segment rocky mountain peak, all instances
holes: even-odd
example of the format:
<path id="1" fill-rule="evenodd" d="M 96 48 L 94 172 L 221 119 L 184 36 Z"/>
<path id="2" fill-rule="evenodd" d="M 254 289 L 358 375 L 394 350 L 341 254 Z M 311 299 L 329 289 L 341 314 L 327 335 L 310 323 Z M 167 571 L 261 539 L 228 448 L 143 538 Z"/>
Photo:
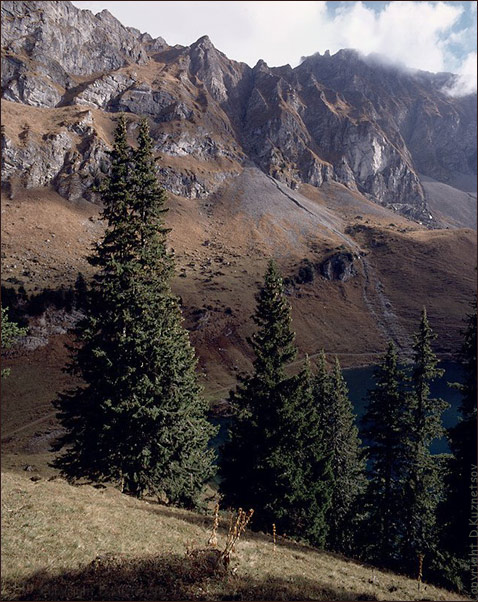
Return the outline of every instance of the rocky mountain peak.
<path id="1" fill-rule="evenodd" d="M 79 10 L 70 2 L 58 1 L 24 1 L 6 0 L 2 5 L 2 51 L 17 54 L 26 53 L 32 60 L 46 67 L 47 72 L 57 70 L 58 66 L 70 75 L 84 75 L 117 69 L 130 62 L 145 64 L 148 59 L 146 52 L 138 40 L 137 34 L 130 31 L 106 10 L 96 15 L 87 10 Z"/>
<path id="2" fill-rule="evenodd" d="M 207 35 L 201 37 L 187 49 L 192 62 L 193 71 L 197 72 L 202 71 L 207 80 L 207 75 L 205 72 L 208 70 L 217 72 L 222 69 L 220 63 L 222 54 L 216 49 Z"/>
<path id="3" fill-rule="evenodd" d="M 215 49 L 214 45 L 213 44 L 208 35 L 203 35 L 191 45 L 191 49 L 200 48 L 207 50 Z"/>
<path id="4" fill-rule="evenodd" d="M 263 59 L 259 59 L 253 69 L 255 72 L 260 71 L 268 71 L 270 70 L 267 64 Z"/>
<path id="5" fill-rule="evenodd" d="M 345 48 L 337 51 L 335 54 L 331 55 L 332 59 L 350 62 L 356 61 L 361 59 L 362 53 L 355 49 L 351 48 Z M 324 57 L 326 56 L 324 52 Z"/>
<path id="6" fill-rule="evenodd" d="M 214 190 L 213 180 L 218 181 L 218 163 L 226 156 L 236 167 L 245 159 L 254 162 L 266 173 L 294 188 L 304 183 L 320 186 L 331 179 L 360 192 L 374 201 L 422 221 L 431 221 L 420 173 L 450 185 L 476 177 L 476 97 L 452 98 L 442 91 L 449 75 L 416 73 L 348 49 L 306 57 L 298 67 L 269 67 L 262 59 L 253 67 L 229 59 L 204 35 L 188 47 L 169 47 L 165 40 L 123 25 L 106 10 L 96 15 L 63 1 L 7 1 L 2 2 L 2 81 L 3 99 L 36 107 L 84 106 L 110 113 L 122 111 L 151 117 L 157 150 L 165 156 L 204 159 L 208 176 L 186 174 L 187 167 L 169 167 L 164 177 L 165 185 L 177 194 L 206 196 Z M 88 186 L 94 163 L 104 150 L 93 125 L 77 127 L 84 139 L 77 149 L 81 160 L 72 163 L 70 155 L 77 142 L 65 140 L 71 134 L 63 133 L 65 151 L 53 164 L 40 145 L 22 143 L 21 153 L 11 139 L 6 140 L 8 177 L 18 173 L 31 186 L 36 179 L 26 173 L 35 156 L 44 155 L 51 181 L 81 196 Z M 90 174 L 84 178 L 76 169 Z M 76 180 L 74 187 L 64 184 Z"/>
<path id="7" fill-rule="evenodd" d="M 96 14 L 96 18 L 106 23 L 108 23 L 114 25 L 115 27 L 119 24 L 121 26 L 120 22 L 106 9 L 103 9 L 103 10 Z M 126 29 L 135 35 L 137 35 L 137 31 L 136 29 L 127 27 Z"/>

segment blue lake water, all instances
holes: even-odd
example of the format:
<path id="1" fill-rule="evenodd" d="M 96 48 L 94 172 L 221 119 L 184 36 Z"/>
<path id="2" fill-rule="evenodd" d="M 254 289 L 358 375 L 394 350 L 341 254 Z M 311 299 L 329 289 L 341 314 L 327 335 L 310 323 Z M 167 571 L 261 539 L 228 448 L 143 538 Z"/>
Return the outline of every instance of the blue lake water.
<path id="1" fill-rule="evenodd" d="M 443 414 L 443 424 L 447 429 L 455 425 L 458 421 L 461 398 L 459 391 L 449 386 L 448 383 L 455 382 L 462 382 L 463 378 L 462 369 L 459 363 L 448 361 L 441 361 L 439 367 L 445 371 L 443 376 L 431 383 L 431 397 L 436 398 L 442 398 L 451 405 Z M 365 411 L 367 391 L 374 387 L 373 374 L 376 366 L 368 366 L 369 367 L 347 369 L 343 372 L 349 391 L 349 395 L 357 416 L 359 427 L 359 420 Z M 211 443 L 217 449 L 222 445 L 227 435 L 228 418 L 215 418 L 212 423 L 220 425 L 220 431 Z M 431 447 L 432 453 L 445 453 L 449 451 L 447 442 L 445 438 L 434 442 Z"/>
<path id="2" fill-rule="evenodd" d="M 448 383 L 455 382 L 463 382 L 463 376 L 461 364 L 451 361 L 441 361 L 438 367 L 444 370 L 444 375 L 431 383 L 431 397 L 436 398 L 440 398 L 448 402 L 450 406 L 442 415 L 443 421 L 443 425 L 447 428 L 454 426 L 458 421 L 461 396 L 459 391 L 449 386 Z M 376 366 L 369 366 L 369 367 L 349 369 L 344 370 L 343 373 L 349 389 L 349 395 L 358 418 L 362 416 L 365 410 L 367 391 L 374 387 L 373 374 Z M 445 439 L 434 441 L 431 447 L 432 453 L 445 453 L 449 451 L 448 445 Z"/>

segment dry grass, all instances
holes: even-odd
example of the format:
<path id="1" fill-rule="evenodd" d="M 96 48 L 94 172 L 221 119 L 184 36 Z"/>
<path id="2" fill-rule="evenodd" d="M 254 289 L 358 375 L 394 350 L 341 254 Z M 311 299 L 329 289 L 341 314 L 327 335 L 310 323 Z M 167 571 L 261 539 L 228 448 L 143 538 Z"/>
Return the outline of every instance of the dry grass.
<path id="1" fill-rule="evenodd" d="M 223 561 L 225 567 L 228 567 L 231 561 L 231 554 L 235 552 L 237 543 L 246 529 L 253 515 L 254 510 L 250 508 L 249 512 L 245 512 L 242 508 L 238 509 L 237 516 L 231 515 L 226 541 L 224 549 L 221 553 L 221 558 Z M 215 525 L 216 523 L 216 516 L 215 518 Z"/>
<path id="2" fill-rule="evenodd" d="M 197 548 L 206 543 L 214 518 L 133 499 L 111 488 L 99 489 L 90 486 L 72 487 L 60 479 L 32 481 L 27 476 L 6 472 L 2 476 L 2 599 L 61 600 L 417 600 L 462 600 L 460 596 L 424 584 L 419 592 L 416 581 L 377 570 L 279 538 L 275 550 L 272 537 L 244 532 L 227 571 L 208 561 L 205 555 L 186 553 L 188 547 Z M 220 550 L 227 539 L 227 521 L 219 520 L 216 530 Z"/>

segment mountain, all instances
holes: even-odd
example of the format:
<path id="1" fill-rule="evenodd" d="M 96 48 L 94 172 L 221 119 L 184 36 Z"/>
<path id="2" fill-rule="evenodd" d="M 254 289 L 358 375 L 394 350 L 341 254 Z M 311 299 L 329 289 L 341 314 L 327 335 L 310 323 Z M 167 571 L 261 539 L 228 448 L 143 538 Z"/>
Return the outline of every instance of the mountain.
<path id="1" fill-rule="evenodd" d="M 84 255 L 103 230 L 98 217 L 98 198 L 92 190 L 108 167 L 108 155 L 117 112 L 126 112 L 132 142 L 140 116 L 148 116 L 158 158 L 158 176 L 169 193 L 171 210 L 167 217 L 180 274 L 174 284 L 209 384 L 229 385 L 237 372 L 249 366 L 250 352 L 246 344 L 255 292 L 268 257 L 275 255 L 286 278 L 300 349 L 313 355 L 321 348 L 339 355 L 345 364 L 371 363 L 390 338 L 406 353 L 422 306 L 427 305 L 432 322 L 439 335 L 439 352 L 452 353 L 459 345 L 459 331 L 474 290 L 476 205 L 476 95 L 455 98 L 445 94 L 456 76 L 407 70 L 349 49 L 305 58 L 299 66 L 268 67 L 262 60 L 253 68 L 225 57 L 205 35 L 190 46 L 170 46 L 163 40 L 121 25 L 107 10 L 95 15 L 63 1 L 3 1 L 2 6 L 2 210 L 4 283 L 32 290 L 73 282 L 79 270 L 89 274 Z M 46 321 L 40 340 L 62 330 Z"/>
<path id="2" fill-rule="evenodd" d="M 154 134 L 158 150 L 168 156 L 200 158 L 206 167 L 207 175 L 187 174 L 184 166 L 171 168 L 164 174 L 165 185 L 173 192 L 186 196 L 206 196 L 246 158 L 292 189 L 303 183 L 319 186 L 325 181 L 337 181 L 375 201 L 426 223 L 432 220 L 419 173 L 460 189 L 459 181 L 471 185 L 476 176 L 476 94 L 454 99 L 443 91 L 452 81 L 453 75 L 415 72 L 381 62 L 379 57 L 363 57 L 353 50 L 309 57 L 293 70 L 290 66 L 270 68 L 261 60 L 254 68 L 231 60 L 215 48 L 206 35 L 188 47 L 174 46 L 122 25 L 105 10 L 95 16 L 66 2 L 7 2 L 2 3 L 3 99 L 38 107 L 86 106 L 110 112 L 125 111 L 150 117 L 156 124 Z M 72 197 L 84 195 L 86 187 L 71 183 L 79 176 L 86 184 L 103 151 L 100 134 L 85 114 L 74 132 L 58 132 L 52 142 L 55 146 L 55 164 L 45 157 L 51 168 L 41 170 L 42 176 L 27 171 L 40 149 L 26 142 L 20 150 L 7 139 L 5 178 L 18 177 L 31 186 L 53 182 L 60 194 Z M 226 160 L 226 168 L 217 173 L 218 159 Z"/>

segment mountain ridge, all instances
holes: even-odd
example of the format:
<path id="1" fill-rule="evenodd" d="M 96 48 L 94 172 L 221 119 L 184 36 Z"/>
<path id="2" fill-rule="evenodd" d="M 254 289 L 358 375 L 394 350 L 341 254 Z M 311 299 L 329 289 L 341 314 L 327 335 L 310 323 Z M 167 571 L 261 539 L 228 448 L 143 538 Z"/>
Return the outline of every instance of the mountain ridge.
<path id="1" fill-rule="evenodd" d="M 163 40 L 124 26 L 107 11 L 94 15 L 67 2 L 3 2 L 3 98 L 39 107 L 79 105 L 99 108 L 111 112 L 123 111 L 149 116 L 157 125 L 157 132 L 153 132 L 159 151 L 174 156 L 178 152 L 164 144 L 168 124 L 175 124 L 176 130 L 198 139 L 204 129 L 218 137 L 212 153 L 227 153 L 240 164 L 245 156 L 265 172 L 293 188 L 303 183 L 319 186 L 325 181 L 337 181 L 377 202 L 425 223 L 434 223 L 418 172 L 453 186 L 455 172 L 476 177 L 476 141 L 471 134 L 476 126 L 476 104 L 465 98 L 455 99 L 440 92 L 450 78 L 444 74 L 410 73 L 372 59 L 364 60 L 358 52 L 348 49 L 307 57 L 297 66 L 268 67 L 262 60 L 253 67 L 228 59 L 205 35 L 189 46 L 170 46 Z M 164 180 L 166 188 L 184 175 L 173 169 Z M 196 140 L 188 154 L 195 156 L 202 145 Z M 15 166 L 16 175 L 26 178 L 20 165 Z M 212 191 L 208 182 L 203 182 L 204 195 Z M 82 43 L 86 35 L 91 40 L 87 47 Z M 181 192 L 189 197 L 192 192 L 186 188 Z"/>

